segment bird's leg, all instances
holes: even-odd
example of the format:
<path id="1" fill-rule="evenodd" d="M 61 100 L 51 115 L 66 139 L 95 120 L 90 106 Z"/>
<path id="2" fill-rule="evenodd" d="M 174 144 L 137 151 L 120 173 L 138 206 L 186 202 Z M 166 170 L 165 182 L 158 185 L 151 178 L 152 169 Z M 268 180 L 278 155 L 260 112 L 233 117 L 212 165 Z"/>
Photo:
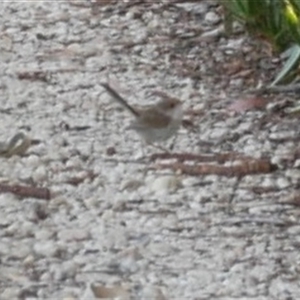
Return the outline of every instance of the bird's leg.
<path id="1" fill-rule="evenodd" d="M 172 152 L 173 150 L 174 149 L 178 134 L 175 134 L 175 135 L 173 139 L 169 148 Z"/>

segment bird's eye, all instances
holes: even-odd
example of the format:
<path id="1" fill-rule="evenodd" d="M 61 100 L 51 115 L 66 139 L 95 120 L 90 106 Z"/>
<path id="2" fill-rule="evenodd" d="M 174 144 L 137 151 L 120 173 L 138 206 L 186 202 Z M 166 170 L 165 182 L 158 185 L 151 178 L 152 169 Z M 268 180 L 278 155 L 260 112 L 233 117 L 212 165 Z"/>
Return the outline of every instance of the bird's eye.
<path id="1" fill-rule="evenodd" d="M 169 103 L 169 107 L 171 108 L 175 108 L 176 105 L 175 102 L 174 103 L 173 101 Z"/>

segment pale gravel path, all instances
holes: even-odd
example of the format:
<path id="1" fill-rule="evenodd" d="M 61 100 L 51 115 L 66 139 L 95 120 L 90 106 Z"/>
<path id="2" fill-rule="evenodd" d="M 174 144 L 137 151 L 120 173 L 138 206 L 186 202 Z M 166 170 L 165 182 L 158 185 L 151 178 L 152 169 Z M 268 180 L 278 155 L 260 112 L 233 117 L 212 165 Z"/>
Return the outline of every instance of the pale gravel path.
<path id="1" fill-rule="evenodd" d="M 215 176 L 196 178 L 175 175 L 170 172 L 146 172 L 147 164 L 134 162 L 141 154 L 141 146 L 136 136 L 124 129 L 130 121 L 130 116 L 110 100 L 97 83 L 108 76 L 120 85 L 120 90 L 135 102 L 139 99 L 152 99 L 148 92 L 154 89 L 163 90 L 182 99 L 187 110 L 191 106 L 205 110 L 207 114 L 195 118 L 196 133 L 182 129 L 177 139 L 176 150 L 193 152 L 234 150 L 257 157 L 272 153 L 276 162 L 288 161 L 295 146 L 294 142 L 276 143 L 276 139 L 298 135 L 297 121 L 283 119 L 276 125 L 252 132 L 252 125 L 265 112 L 252 112 L 243 116 L 219 115 L 226 105 L 223 89 L 227 84 L 205 75 L 212 70 L 218 54 L 209 56 L 209 45 L 188 45 L 191 60 L 201 60 L 201 68 L 197 71 L 204 76 L 195 80 L 178 74 L 170 62 L 185 49 L 185 38 L 169 44 L 165 37 L 173 31 L 184 36 L 177 10 L 162 12 L 153 5 L 155 14 L 148 8 L 134 7 L 122 12 L 122 6 L 93 9 L 72 5 L 68 2 L 20 2 L 0 3 L 0 63 L 1 139 L 5 140 L 21 129 L 43 143 L 31 148 L 28 156 L 1 159 L 1 180 L 13 183 L 32 183 L 49 188 L 55 196 L 50 202 L 32 199 L 21 199 L 9 194 L 0 194 L 0 299 L 91 299 L 89 283 L 100 283 L 106 286 L 125 285 L 130 289 L 131 299 L 300 299 L 299 263 L 299 208 L 277 204 L 297 188 L 300 176 L 297 168 L 282 170 L 266 175 L 248 176 L 240 180 Z M 215 15 L 203 3 L 195 8 L 202 14 L 187 24 L 195 29 L 200 21 L 213 22 Z M 38 71 L 47 72 L 46 82 L 37 80 L 21 80 L 17 75 L 21 72 Z M 91 171 L 98 175 L 76 186 L 66 183 L 71 178 L 85 176 Z M 254 193 L 248 187 L 279 188 L 271 193 Z M 66 124 L 71 126 L 91 126 L 86 131 L 67 130 Z M 107 155 L 108 147 L 114 147 L 117 152 L 112 158 Z M 213 143 L 208 149 L 198 145 L 201 140 Z M 232 79 L 227 85 L 238 88 L 241 82 Z M 166 44 L 166 53 L 162 55 L 157 51 L 163 48 L 162 43 Z M 162 36 L 161 40 L 155 38 L 159 32 Z M 219 45 L 226 48 L 226 40 Z"/>

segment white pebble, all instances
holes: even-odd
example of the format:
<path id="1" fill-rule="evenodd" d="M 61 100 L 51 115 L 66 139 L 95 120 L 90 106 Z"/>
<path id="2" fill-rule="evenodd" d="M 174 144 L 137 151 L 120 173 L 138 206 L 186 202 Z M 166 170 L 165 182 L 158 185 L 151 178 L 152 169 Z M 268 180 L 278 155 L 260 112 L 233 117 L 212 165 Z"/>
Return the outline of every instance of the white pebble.
<path id="1" fill-rule="evenodd" d="M 181 182 L 178 177 L 172 176 L 162 176 L 164 177 L 159 177 L 154 180 L 151 185 L 151 190 L 155 192 L 161 193 L 161 192 L 165 193 L 165 192 L 169 193 L 173 192 L 178 189 L 181 185 Z"/>
<path id="2" fill-rule="evenodd" d="M 34 182 L 38 182 L 45 181 L 46 180 L 48 176 L 47 175 L 47 171 L 44 165 L 40 165 L 34 172 L 32 176 L 32 177 L 34 181 Z"/>
<path id="3" fill-rule="evenodd" d="M 68 160 L 66 163 L 66 169 L 80 169 L 82 166 L 82 161 L 78 158 L 80 157 L 73 157 L 69 159 Z"/>
<path id="4" fill-rule="evenodd" d="M 87 209 L 93 209 L 99 207 L 100 202 L 98 197 L 96 197 L 92 196 L 92 197 L 87 198 L 83 200 L 84 203 Z"/>
<path id="5" fill-rule="evenodd" d="M 36 155 L 31 155 L 27 158 L 27 162 L 26 160 L 28 166 L 35 168 L 37 168 L 40 164 L 40 157 Z"/>
<path id="6" fill-rule="evenodd" d="M 220 22 L 220 16 L 214 12 L 211 11 L 211 12 L 206 13 L 205 18 L 205 20 L 208 24 L 213 25 L 214 25 Z"/>
<path id="7" fill-rule="evenodd" d="M 298 159 L 297 159 L 294 164 L 295 169 L 296 168 L 299 168 L 300 164 L 300 160 Z"/>
<path id="8" fill-rule="evenodd" d="M 44 241 L 36 243 L 33 248 L 36 254 L 41 256 L 44 257 L 54 257 L 58 252 L 59 248 L 53 241 L 49 240 L 50 241 Z"/>
<path id="9" fill-rule="evenodd" d="M 36 230 L 34 234 L 36 239 L 39 240 L 48 240 L 52 238 L 54 234 L 55 233 L 51 230 L 45 229 L 39 229 L 41 230 Z"/>
<path id="10" fill-rule="evenodd" d="M 126 179 L 121 182 L 120 188 L 123 192 L 123 190 L 134 191 L 136 190 L 143 185 L 143 182 L 139 180 L 133 179 Z"/>
<path id="11" fill-rule="evenodd" d="M 273 179 L 267 177 L 261 182 L 261 186 L 264 187 L 268 187 L 266 188 L 273 187 L 274 187 L 275 184 Z"/>
<path id="12" fill-rule="evenodd" d="M 300 179 L 300 171 L 297 169 L 287 169 L 285 173 L 286 177 L 291 178 L 291 180 L 296 180 Z"/>
<path id="13" fill-rule="evenodd" d="M 284 189 L 290 186 L 290 182 L 285 178 L 278 178 L 277 181 L 277 185 L 280 189 Z"/>
<path id="14" fill-rule="evenodd" d="M 30 254 L 31 255 L 29 255 L 26 257 L 25 258 L 23 261 L 23 265 L 26 267 L 32 267 L 34 264 L 35 260 L 34 256 Z"/>

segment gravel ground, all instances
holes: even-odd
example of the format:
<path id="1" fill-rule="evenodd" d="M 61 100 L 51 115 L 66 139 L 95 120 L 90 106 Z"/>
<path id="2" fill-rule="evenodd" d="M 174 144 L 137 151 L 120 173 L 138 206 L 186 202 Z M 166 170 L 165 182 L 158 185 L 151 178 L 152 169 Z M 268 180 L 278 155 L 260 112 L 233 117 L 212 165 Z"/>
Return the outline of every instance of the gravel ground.
<path id="1" fill-rule="evenodd" d="M 300 231 L 299 217 L 299 121 L 283 113 L 285 106 L 294 102 L 292 96 L 268 96 L 266 105 L 258 110 L 243 111 L 243 107 L 231 106 L 238 113 L 228 109 L 235 100 L 243 100 L 247 89 L 269 80 L 280 62 L 271 57 L 267 45 L 254 42 L 236 24 L 234 37 L 226 38 L 223 32 L 220 8 L 211 1 L 195 3 L 173 4 L 122 2 L 104 4 L 100 2 L 50 1 L 16 2 L 1 3 L 0 61 L 1 140 L 7 140 L 20 130 L 41 142 L 29 149 L 25 155 L 1 159 L 1 183 L 29 185 L 48 188 L 52 196 L 49 201 L 5 193 L 0 193 L 0 299 L 92 299 L 114 297 L 121 299 L 300 299 L 299 266 L 300 260 L 298 235 Z M 155 91 L 163 91 L 183 100 L 189 126 L 180 129 L 173 152 L 207 155 L 236 153 L 256 159 L 264 158 L 276 165 L 277 169 L 252 175 L 248 166 L 242 176 L 234 173 L 223 176 L 212 173 L 195 176 L 168 169 L 158 170 L 157 163 L 174 163 L 172 159 L 153 162 L 148 159 L 158 149 L 143 146 L 135 133 L 125 129 L 132 117 L 112 101 L 98 83 L 107 80 L 112 81 L 119 91 L 134 104 L 145 104 L 158 100 Z M 227 161 L 223 167 L 235 165 L 233 161 Z"/>

